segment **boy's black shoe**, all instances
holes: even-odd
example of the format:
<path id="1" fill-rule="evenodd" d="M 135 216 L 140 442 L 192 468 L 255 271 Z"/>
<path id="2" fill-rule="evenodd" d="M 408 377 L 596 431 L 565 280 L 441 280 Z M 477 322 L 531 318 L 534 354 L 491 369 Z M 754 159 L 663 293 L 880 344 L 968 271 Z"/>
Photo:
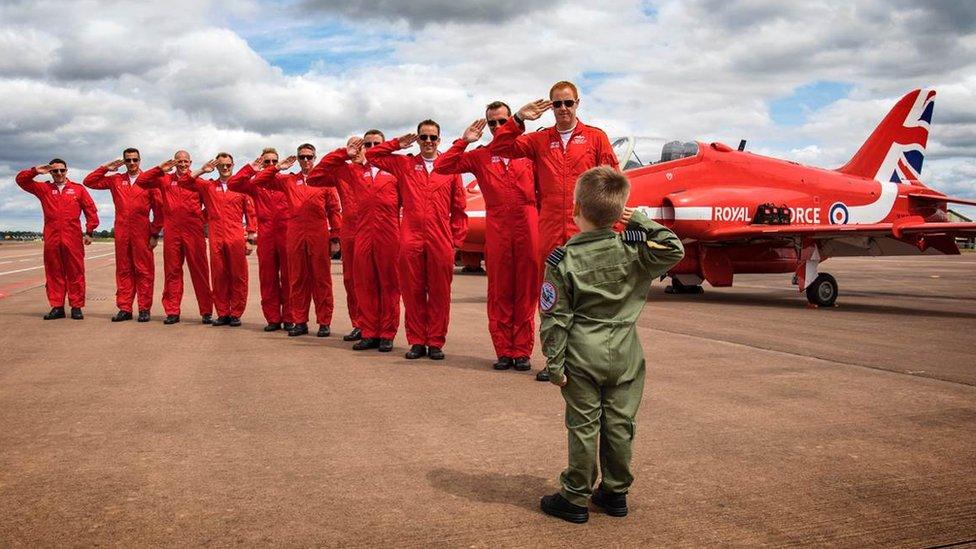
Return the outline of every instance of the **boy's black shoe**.
<path id="1" fill-rule="evenodd" d="M 528 357 L 517 357 L 514 361 L 513 368 L 517 371 L 529 371 L 531 368 L 531 364 Z"/>
<path id="2" fill-rule="evenodd" d="M 296 324 L 287 322 L 283 324 L 283 328 L 285 331 L 289 331 L 293 329 L 296 326 L 294 325 Z"/>
<path id="3" fill-rule="evenodd" d="M 608 515 L 615 517 L 625 517 L 628 513 L 628 509 L 626 499 L 626 494 L 616 494 L 604 492 L 601 487 L 598 487 L 591 497 L 591 502 L 595 505 L 600 508 Z"/>
<path id="4" fill-rule="evenodd" d="M 281 329 L 281 323 L 269 323 L 262 329 L 266 332 L 270 332 L 277 331 Z"/>
<path id="5" fill-rule="evenodd" d="M 499 357 L 496 363 L 493 364 L 493 369 L 498 370 L 507 370 L 511 368 L 514 364 L 512 358 L 508 357 Z"/>
<path id="6" fill-rule="evenodd" d="M 213 317 L 211 313 L 209 313 L 202 315 L 201 320 L 202 324 L 212 324 L 213 322 Z M 179 317 L 180 316 L 176 315 L 177 320 L 178 322 Z"/>
<path id="7" fill-rule="evenodd" d="M 559 492 L 553 495 L 541 497 L 540 506 L 543 512 L 549 515 L 574 523 L 584 523 L 588 521 L 589 515 L 587 507 L 579 506 L 573 504 L 566 500 Z"/>
<path id="8" fill-rule="evenodd" d="M 50 312 L 44 315 L 43 318 L 45 320 L 49 320 L 65 318 L 65 312 L 64 307 L 53 307 Z"/>
<path id="9" fill-rule="evenodd" d="M 148 310 L 141 310 L 138 314 L 137 322 L 143 323 L 151 321 L 150 320 L 150 311 Z"/>
<path id="10" fill-rule="evenodd" d="M 163 322 L 164 325 L 170 325 L 181 322 L 180 321 L 180 316 L 178 315 L 167 315 L 167 316 Z M 203 322 L 206 323 L 211 323 L 209 322 Z"/>
<path id="11" fill-rule="evenodd" d="M 376 338 L 363 338 L 359 341 L 353 345 L 352 349 L 356 351 L 378 348 L 380 343 L 380 340 Z"/>
<path id="12" fill-rule="evenodd" d="M 426 347 L 423 345 L 416 344 L 411 346 L 410 350 L 405 354 L 405 358 L 411 360 L 420 358 L 426 356 L 427 352 Z"/>
<path id="13" fill-rule="evenodd" d="M 544 368 L 538 372 L 536 376 L 536 381 L 545 382 L 549 382 L 550 380 L 549 374 L 547 368 Z"/>
<path id="14" fill-rule="evenodd" d="M 242 325 L 242 323 L 239 317 L 231 316 L 233 317 L 229 317 L 228 324 L 229 326 L 234 327 L 238 327 Z"/>
<path id="15" fill-rule="evenodd" d="M 219 316 L 212 321 L 212 326 L 227 326 L 230 322 L 230 316 Z"/>
<path id="16" fill-rule="evenodd" d="M 360 329 L 354 327 L 352 331 L 348 334 L 343 337 L 343 341 L 351 342 L 352 341 L 358 341 L 362 339 L 362 333 Z"/>
<path id="17" fill-rule="evenodd" d="M 329 337 L 331 334 L 330 325 L 320 325 L 316 335 L 318 337 Z"/>
<path id="18" fill-rule="evenodd" d="M 120 310 L 111 318 L 111 322 L 120 322 L 125 321 L 132 320 L 133 316 L 131 312 L 127 311 Z"/>
<path id="19" fill-rule="evenodd" d="M 384 353 L 392 351 L 393 347 L 393 341 L 389 339 L 379 339 L 378 351 Z"/>
<path id="20" fill-rule="evenodd" d="M 83 313 L 81 308 L 73 307 L 72 306 L 70 315 L 72 320 L 81 320 L 84 318 Z"/>
<path id="21" fill-rule="evenodd" d="M 292 329 L 288 331 L 288 337 L 295 337 L 308 334 L 308 327 L 306 323 L 299 323 L 294 325 Z"/>
<path id="22" fill-rule="evenodd" d="M 446 357 L 441 348 L 435 347 L 428 347 L 428 355 L 430 359 L 435 360 L 442 360 Z"/>

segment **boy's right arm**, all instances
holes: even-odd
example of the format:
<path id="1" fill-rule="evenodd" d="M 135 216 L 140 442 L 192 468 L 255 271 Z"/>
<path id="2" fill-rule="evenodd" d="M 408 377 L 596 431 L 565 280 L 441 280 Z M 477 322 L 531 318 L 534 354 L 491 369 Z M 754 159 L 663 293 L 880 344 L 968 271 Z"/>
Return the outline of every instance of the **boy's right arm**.
<path id="1" fill-rule="evenodd" d="M 542 285 L 540 296 L 541 324 L 540 331 L 543 353 L 547 358 L 547 367 L 551 383 L 561 386 L 566 385 L 565 372 L 565 358 L 569 331 L 573 323 L 573 312 L 571 308 L 570 289 L 561 273 L 550 262 L 554 256 L 550 255 L 545 273 L 545 279 Z M 558 255 L 562 248 L 557 248 L 553 253 Z"/>
<path id="2" fill-rule="evenodd" d="M 675 233 L 652 220 L 639 210 L 635 210 L 627 226 L 628 231 L 634 230 L 641 231 L 646 234 L 646 245 L 639 244 L 638 251 L 642 266 L 648 271 L 651 278 L 655 278 L 667 272 L 684 257 L 684 249 L 680 239 Z"/>

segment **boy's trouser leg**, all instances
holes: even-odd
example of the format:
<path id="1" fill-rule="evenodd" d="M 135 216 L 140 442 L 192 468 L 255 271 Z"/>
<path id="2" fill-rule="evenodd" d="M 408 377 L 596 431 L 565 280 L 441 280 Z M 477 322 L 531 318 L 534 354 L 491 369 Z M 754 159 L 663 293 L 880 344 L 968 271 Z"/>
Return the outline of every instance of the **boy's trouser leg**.
<path id="1" fill-rule="evenodd" d="M 577 373 L 567 373 L 568 384 L 561 389 L 566 405 L 566 424 L 568 431 L 568 467 L 560 474 L 561 495 L 575 505 L 586 506 L 597 477 L 597 447 L 600 430 L 601 410 L 601 387 L 585 372 Z"/>
<path id="2" fill-rule="evenodd" d="M 602 474 L 601 486 L 605 492 L 617 494 L 627 492 L 633 480 L 630 468 L 633 441 L 636 426 L 635 417 L 641 401 L 644 387 L 644 365 L 642 359 L 638 374 L 632 379 L 619 385 L 603 387 L 603 418 L 601 425 L 599 455 Z"/>

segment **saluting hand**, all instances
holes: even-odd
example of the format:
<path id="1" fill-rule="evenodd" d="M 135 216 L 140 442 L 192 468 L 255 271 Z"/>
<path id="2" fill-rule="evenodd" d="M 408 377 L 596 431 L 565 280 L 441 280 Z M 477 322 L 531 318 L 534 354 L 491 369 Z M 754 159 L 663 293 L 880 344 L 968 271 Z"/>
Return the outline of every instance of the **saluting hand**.
<path id="1" fill-rule="evenodd" d="M 481 139 L 485 127 L 488 122 L 484 119 L 477 119 L 463 132 L 462 139 L 468 143 L 473 143 Z"/>
<path id="2" fill-rule="evenodd" d="M 262 170 L 264 166 L 263 163 L 263 157 L 259 156 L 254 160 L 250 164 L 250 165 L 254 171 L 258 171 Z"/>
<path id="3" fill-rule="evenodd" d="M 115 171 L 124 164 L 124 159 L 117 159 L 102 165 L 109 171 Z"/>
<path id="4" fill-rule="evenodd" d="M 629 222 L 636 208 L 628 207 L 624 207 L 623 212 L 619 220 L 621 224 L 627 225 Z"/>
<path id="5" fill-rule="evenodd" d="M 169 159 L 160 164 L 158 168 L 164 172 L 168 173 L 172 171 L 175 167 L 177 162 L 175 159 Z"/>
<path id="6" fill-rule="evenodd" d="M 202 165 L 198 171 L 200 175 L 213 172 L 216 168 L 216 159 L 211 159 Z"/>
<path id="7" fill-rule="evenodd" d="M 49 164 L 44 164 L 46 165 L 41 165 L 34 167 L 35 171 L 39 174 L 48 174 L 52 168 L 53 167 Z"/>
<path id="8" fill-rule="evenodd" d="M 346 149 L 348 158 L 353 159 L 357 157 L 362 149 L 364 143 L 364 139 L 360 138 L 352 138 L 348 141 Z"/>
<path id="9" fill-rule="evenodd" d="M 397 138 L 398 144 L 399 149 L 405 149 L 409 147 L 415 143 L 418 139 L 417 134 L 413 133 L 409 133 L 404 135 Z"/>
<path id="10" fill-rule="evenodd" d="M 519 116 L 524 120 L 536 120 L 541 117 L 544 113 L 552 108 L 552 102 L 544 99 L 539 99 L 522 107 L 518 112 Z"/>
<path id="11" fill-rule="evenodd" d="M 279 171 L 283 171 L 287 170 L 293 166 L 297 159 L 297 156 L 293 155 L 287 157 L 282 161 L 278 163 L 277 167 Z"/>

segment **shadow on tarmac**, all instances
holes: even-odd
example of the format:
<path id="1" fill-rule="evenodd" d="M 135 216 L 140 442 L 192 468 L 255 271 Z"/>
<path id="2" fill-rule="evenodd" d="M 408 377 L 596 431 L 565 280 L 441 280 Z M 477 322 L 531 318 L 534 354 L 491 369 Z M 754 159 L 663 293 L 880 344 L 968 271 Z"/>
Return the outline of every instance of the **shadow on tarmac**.
<path id="1" fill-rule="evenodd" d="M 495 473 L 470 473 L 453 469 L 442 468 L 433 470 L 427 474 L 428 483 L 437 490 L 477 502 L 511 504 L 537 513 L 540 497 L 553 492 L 554 488 L 545 478 L 525 474 L 515 475 L 507 475 Z"/>

